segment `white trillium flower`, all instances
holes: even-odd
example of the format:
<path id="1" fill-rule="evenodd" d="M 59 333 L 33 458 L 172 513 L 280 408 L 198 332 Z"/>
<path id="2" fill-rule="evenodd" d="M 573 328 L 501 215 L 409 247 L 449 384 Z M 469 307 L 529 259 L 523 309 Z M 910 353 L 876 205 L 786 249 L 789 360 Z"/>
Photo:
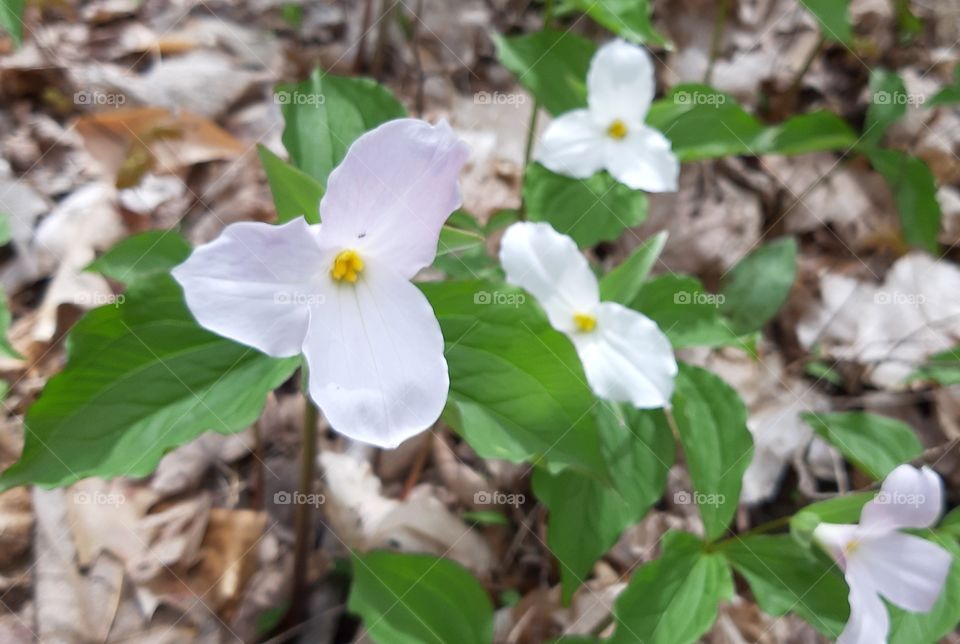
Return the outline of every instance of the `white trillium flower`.
<path id="1" fill-rule="evenodd" d="M 909 465 L 900 465 L 887 476 L 877 496 L 863 507 L 860 524 L 819 524 L 812 537 L 832 556 L 843 571 L 849 588 L 850 619 L 837 641 L 841 644 L 876 644 L 888 641 L 889 617 L 881 596 L 893 604 L 907 611 L 924 613 L 932 609 L 944 586 L 952 561 L 952 555 L 937 544 L 898 530 L 928 528 L 936 523 L 942 510 L 942 482 L 930 468 L 917 469 Z"/>
<path id="2" fill-rule="evenodd" d="M 440 328 L 429 302 L 411 280 L 418 271 L 434 262 L 441 226 L 462 201 L 457 180 L 469 152 L 445 122 L 435 126 L 413 119 L 400 119 L 383 124 L 355 141 L 338 167 L 330 175 L 320 206 L 322 227 L 299 218 L 281 226 L 248 222 L 229 225 L 217 240 L 196 249 L 172 274 L 183 287 L 189 309 L 204 328 L 279 358 L 304 354 L 309 368 L 309 392 L 335 430 L 354 439 L 382 447 L 393 447 L 435 423 L 444 406 L 450 384 Z"/>
<path id="3" fill-rule="evenodd" d="M 651 58 L 644 48 L 617 39 L 602 46 L 592 58 L 587 78 L 588 108 L 570 111 L 554 119 L 543 134 L 537 150 L 536 160 L 555 173 L 582 179 L 588 178 L 605 169 L 618 181 L 633 189 L 651 192 L 670 192 L 677 191 L 680 163 L 672 151 L 670 141 L 660 132 L 644 124 L 655 94 L 655 73 Z"/>
<path id="4" fill-rule="evenodd" d="M 599 397 L 615 402 L 628 402 L 639 408 L 660 408 L 669 404 L 678 370 L 670 341 L 651 319 L 618 303 L 600 301 L 598 281 L 572 239 L 559 233 L 546 223 L 515 223 L 507 229 L 501 243 L 500 259 L 509 282 L 531 293 L 545 311 L 551 325 L 571 339 L 581 360 L 588 383 Z"/>

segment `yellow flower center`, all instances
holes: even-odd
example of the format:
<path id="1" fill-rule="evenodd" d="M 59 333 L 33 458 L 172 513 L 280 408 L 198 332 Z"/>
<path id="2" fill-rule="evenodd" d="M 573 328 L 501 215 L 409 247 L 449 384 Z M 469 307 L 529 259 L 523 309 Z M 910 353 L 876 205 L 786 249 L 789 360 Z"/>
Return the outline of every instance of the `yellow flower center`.
<path id="1" fill-rule="evenodd" d="M 610 124 L 607 130 L 607 135 L 616 140 L 620 140 L 627 136 L 628 132 L 626 124 L 621 120 L 617 119 Z"/>
<path id="2" fill-rule="evenodd" d="M 341 281 L 345 280 L 351 283 L 355 283 L 359 275 L 364 269 L 364 262 L 355 250 L 349 249 L 340 252 L 335 258 L 331 270 L 331 275 L 335 281 Z"/>
<path id="3" fill-rule="evenodd" d="M 597 322 L 595 317 L 589 314 L 579 313 L 575 313 L 573 317 L 575 324 L 579 332 L 591 332 L 595 329 Z"/>
<path id="4" fill-rule="evenodd" d="M 854 539 L 848 542 L 844 547 L 844 552 L 847 557 L 852 554 L 858 550 L 860 546 L 860 541 Z"/>

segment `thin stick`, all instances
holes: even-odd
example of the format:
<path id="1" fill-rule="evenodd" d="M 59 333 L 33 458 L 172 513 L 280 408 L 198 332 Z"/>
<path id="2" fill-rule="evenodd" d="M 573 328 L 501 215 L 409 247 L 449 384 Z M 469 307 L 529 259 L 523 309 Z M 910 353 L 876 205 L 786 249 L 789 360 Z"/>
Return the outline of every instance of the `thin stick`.
<path id="1" fill-rule="evenodd" d="M 294 507 L 295 519 L 295 540 L 293 582 L 291 589 L 291 606 L 288 616 L 288 623 L 299 623 L 304 615 L 307 601 L 309 559 L 313 544 L 311 513 L 314 505 L 308 502 L 308 495 L 312 495 L 317 451 L 317 436 L 318 410 L 308 397 L 305 401 L 299 487 L 300 497 Z"/>

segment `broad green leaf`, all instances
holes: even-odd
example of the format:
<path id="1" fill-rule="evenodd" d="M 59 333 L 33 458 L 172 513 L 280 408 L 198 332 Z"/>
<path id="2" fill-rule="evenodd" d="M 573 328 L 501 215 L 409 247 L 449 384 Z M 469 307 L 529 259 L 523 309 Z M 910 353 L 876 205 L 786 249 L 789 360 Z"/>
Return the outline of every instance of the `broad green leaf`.
<path id="1" fill-rule="evenodd" d="M 634 522 L 639 521 L 653 504 L 659 500 L 666 485 L 670 468 L 674 462 L 676 448 L 669 425 L 662 410 L 639 410 L 626 405 L 601 402 L 596 409 L 597 421 L 601 439 L 601 448 L 612 485 L 628 508 Z"/>
<path id="2" fill-rule="evenodd" d="M 922 454 L 923 447 L 914 430 L 904 422 L 892 418 L 861 412 L 846 412 L 829 414 L 807 413 L 802 415 L 803 420 L 823 438 L 835 447 L 860 470 L 875 480 L 881 480 L 896 467 Z"/>
<path id="3" fill-rule="evenodd" d="M 168 272 L 187 259 L 191 251 L 190 245 L 178 232 L 166 230 L 153 230 L 128 237 L 120 242 L 86 267 L 86 270 L 99 273 L 117 282 L 128 285 Z"/>
<path id="4" fill-rule="evenodd" d="M 674 152 L 681 161 L 692 161 L 733 155 L 758 154 L 755 143 L 764 133 L 764 127 L 728 95 L 703 85 L 688 84 L 674 87 L 667 97 L 654 103 L 647 117 L 647 124 L 661 131 L 670 139 Z"/>
<path id="5" fill-rule="evenodd" d="M 257 151 L 269 183 L 280 223 L 284 223 L 303 215 L 309 224 L 319 223 L 319 202 L 325 191 L 321 183 L 301 170 L 285 162 L 263 145 L 257 145 Z"/>
<path id="6" fill-rule="evenodd" d="M 927 107 L 934 108 L 932 107 L 955 105 L 960 103 L 960 66 L 956 66 L 954 70 L 954 81 L 952 85 L 945 87 L 926 103 Z"/>
<path id="7" fill-rule="evenodd" d="M 47 487 L 66 485 L 84 477 L 144 476 L 152 472 L 165 452 L 210 430 L 225 433 L 241 431 L 257 419 L 267 394 L 287 379 L 299 364 L 298 359 L 276 360 L 199 328 L 184 303 L 181 291 L 169 276 L 160 276 L 131 285 L 122 304 L 102 307 L 89 312 L 72 330 L 68 344 L 68 362 L 64 371 L 50 380 L 39 398 L 29 409 L 25 419 L 25 445 L 21 459 L 0 476 L 0 489 L 29 483 Z"/>
<path id="8" fill-rule="evenodd" d="M 547 536 L 549 545 L 559 564 L 563 589 L 563 602 L 567 602 L 589 573 L 596 560 L 611 548 L 625 528 L 640 521 L 649 509 L 662 495 L 670 468 L 674 460 L 674 446 L 672 436 L 662 411 L 643 411 L 602 402 L 596 409 L 602 448 L 612 485 L 607 485 L 588 475 L 567 471 L 554 476 L 538 468 L 533 479 L 534 493 L 550 510 Z"/>
<path id="9" fill-rule="evenodd" d="M 651 21 L 652 6 L 649 0 L 565 0 L 558 11 L 564 13 L 574 10 L 585 13 L 599 24 L 618 36 L 635 43 L 657 45 L 665 45 L 666 41 L 653 27 Z"/>
<path id="10" fill-rule="evenodd" d="M 660 130 L 671 140 L 674 153 L 683 161 L 693 161 L 735 155 L 757 156 L 767 154 L 795 155 L 818 151 L 845 150 L 854 146 L 858 137 L 842 119 L 828 112 L 820 111 L 795 116 L 778 125 L 765 126 L 745 110 L 729 95 L 704 85 L 685 84 L 674 87 L 666 97 L 654 103 L 648 116 L 648 124 Z"/>
<path id="11" fill-rule="evenodd" d="M 947 386 L 960 384 L 960 347 L 956 347 L 937 354 L 929 358 L 926 364 L 911 375 L 910 380 L 922 379 L 931 381 L 942 386 Z"/>
<path id="12" fill-rule="evenodd" d="M 558 563 L 562 584 L 562 599 L 564 604 L 568 604 L 575 590 L 584 582 L 596 560 L 612 547 L 623 530 L 632 523 L 631 514 L 622 497 L 614 490 L 592 478 L 569 470 L 553 476 L 538 468 L 533 475 L 533 491 L 550 511 L 547 534 L 547 543 Z"/>
<path id="13" fill-rule="evenodd" d="M 641 566 L 633 573 L 628 586 L 617 599 L 613 610 L 617 625 L 612 638 L 608 641 L 612 644 L 643 642 L 647 644 L 690 644 L 697 641 L 713 624 L 717 616 L 719 602 L 730 598 L 733 593 L 730 569 L 722 556 L 704 552 L 702 543 L 690 533 L 672 532 L 663 537 L 661 558 Z"/>
<path id="14" fill-rule="evenodd" d="M 956 539 L 960 539 L 960 507 L 954 509 L 945 516 L 940 523 L 939 531 L 943 533 L 951 536 Z"/>
<path id="15" fill-rule="evenodd" d="M 852 44 L 853 38 L 849 14 L 849 6 L 850 0 L 801 0 L 802 4 L 814 15 L 821 26 L 823 37 L 828 40 L 848 45 Z"/>
<path id="16" fill-rule="evenodd" d="M 457 279 L 485 279 L 498 277 L 498 269 L 494 260 L 487 252 L 483 227 L 470 215 L 461 210 L 453 213 L 449 219 L 447 224 L 442 228 L 438 244 L 437 258 L 434 265 L 451 277 Z"/>
<path id="17" fill-rule="evenodd" d="M 907 96 L 906 89 L 902 80 L 898 74 L 881 68 L 871 70 L 870 81 L 871 100 L 867 112 L 862 144 L 866 146 L 874 146 L 879 144 L 890 126 L 901 119 L 907 112 Z"/>
<path id="18" fill-rule="evenodd" d="M 785 237 L 761 246 L 742 259 L 724 278 L 721 293 L 724 297 L 720 310 L 736 333 L 745 334 L 758 330 L 776 315 L 787 299 L 796 277 L 796 265 L 797 245 L 793 237 Z"/>
<path id="19" fill-rule="evenodd" d="M 23 25 L 22 18 L 24 10 L 26 4 L 26 0 L 0 0 L 0 25 L 13 39 L 16 46 L 19 47 L 22 43 Z"/>
<path id="20" fill-rule="evenodd" d="M 667 240 L 668 234 L 665 230 L 641 243 L 627 259 L 603 277 L 600 281 L 600 292 L 601 300 L 618 302 L 628 306 L 637 297 L 651 270 L 655 264 Z"/>
<path id="21" fill-rule="evenodd" d="M 439 319 L 446 344 L 446 356 L 451 380 L 450 401 L 443 416 L 483 458 L 498 458 L 517 462 L 534 461 L 555 472 L 567 467 L 595 473 L 602 479 L 604 470 L 597 429 L 592 413 L 596 400 L 586 382 L 582 367 L 570 341 L 551 327 L 543 314 L 525 294 L 503 285 L 475 281 L 420 284 Z"/>
<path id="22" fill-rule="evenodd" d="M 738 336 L 728 322 L 721 317 L 720 308 L 725 296 L 707 293 L 695 277 L 667 274 L 655 278 L 643 284 L 638 295 L 629 306 L 654 319 L 676 348 L 695 346 L 713 346 L 734 344 L 738 343 Z"/>
<path id="23" fill-rule="evenodd" d="M 276 95 L 286 123 L 282 139 L 294 165 L 325 186 L 329 174 L 343 159 L 350 144 L 362 134 L 387 121 L 405 116 L 407 111 L 388 89 L 369 79 L 331 76 L 318 68 L 302 83 L 277 86 Z"/>
<path id="24" fill-rule="evenodd" d="M 924 161 L 898 150 L 873 149 L 866 152 L 875 169 L 884 176 L 894 195 L 905 240 L 910 244 L 935 253 L 940 246 L 937 240 L 940 229 L 941 210 L 936 197 L 937 187 L 933 174 Z"/>
<path id="25" fill-rule="evenodd" d="M 493 35 L 499 61 L 516 76 L 519 83 L 529 90 L 548 111 L 555 115 L 586 106 L 586 77 L 590 62 L 597 47 L 590 41 L 569 32 L 548 29 L 528 35 L 516 36 Z"/>
<path id="26" fill-rule="evenodd" d="M 846 150 L 855 146 L 859 137 L 847 123 L 837 115 L 827 111 L 816 111 L 807 114 L 803 114 L 792 117 L 780 125 L 769 127 L 759 135 L 753 146 L 759 154 L 797 155 L 821 151 Z"/>
<path id="27" fill-rule="evenodd" d="M 832 563 L 817 557 L 803 548 L 787 535 L 755 535 L 742 538 L 737 537 L 726 542 L 719 549 L 735 570 L 748 582 L 755 600 L 764 612 L 775 617 L 793 613 L 802 617 L 823 634 L 835 638 L 842 630 L 849 616 L 848 591 L 840 573 Z"/>
<path id="28" fill-rule="evenodd" d="M 697 505 L 704 523 L 704 531 L 708 540 L 716 539 L 726 531 L 738 505 L 743 474 L 752 459 L 753 446 L 751 435 L 746 427 L 747 413 L 746 408 L 736 391 L 715 375 L 703 369 L 681 363 L 673 400 L 673 412 L 695 493 L 693 500 Z"/>
<path id="29" fill-rule="evenodd" d="M 953 562 L 943 590 L 937 601 L 929 613 L 911 613 L 889 604 L 890 618 L 890 632 L 888 640 L 890 644 L 915 644 L 921 642 L 937 642 L 955 630 L 960 622 L 960 548 L 954 538 L 948 535 L 937 533 L 923 535 L 947 550 L 953 555 Z"/>
<path id="30" fill-rule="evenodd" d="M 523 197 L 529 221 L 547 221 L 558 231 L 573 238 L 580 247 L 590 247 L 601 241 L 615 240 L 626 229 L 641 224 L 647 217 L 648 202 L 645 192 L 633 190 L 615 180 L 606 172 L 598 173 L 588 179 L 583 180 L 566 177 L 552 172 L 539 164 L 531 164 L 526 170 L 524 178 Z"/>
<path id="31" fill-rule="evenodd" d="M 467 644 L 488 644 L 493 641 L 493 607 L 487 594 L 475 578 L 465 569 L 453 561 L 425 555 L 378 551 L 353 555 L 353 581 L 348 602 L 348 609 L 362 618 L 365 627 L 374 642 L 386 644 L 460 643 Z"/>

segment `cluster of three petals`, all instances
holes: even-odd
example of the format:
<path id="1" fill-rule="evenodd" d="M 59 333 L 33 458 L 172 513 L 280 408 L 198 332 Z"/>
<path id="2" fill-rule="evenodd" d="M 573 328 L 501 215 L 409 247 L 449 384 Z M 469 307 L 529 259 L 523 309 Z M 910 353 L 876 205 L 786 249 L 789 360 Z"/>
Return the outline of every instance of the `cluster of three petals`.
<path id="1" fill-rule="evenodd" d="M 309 371 L 308 391 L 335 430 L 353 439 L 389 448 L 430 427 L 442 413 L 448 394 L 449 380 L 440 326 L 428 301 L 411 279 L 434 261 L 442 225 L 461 202 L 458 178 L 469 152 L 445 122 L 435 126 L 413 119 L 399 119 L 382 125 L 358 138 L 328 180 L 327 190 L 320 203 L 321 224 L 311 226 L 301 217 L 282 225 L 248 222 L 229 225 L 217 239 L 196 249 L 172 274 L 183 288 L 188 307 L 202 327 L 278 358 L 304 354 Z M 587 381 L 600 397 L 648 408 L 665 406 L 670 398 L 677 369 L 669 341 L 650 319 L 619 304 L 599 302 L 597 279 L 573 241 L 545 224 L 517 223 L 504 234 L 501 256 L 508 280 L 535 295 L 554 327 L 570 336 L 582 360 Z"/>

